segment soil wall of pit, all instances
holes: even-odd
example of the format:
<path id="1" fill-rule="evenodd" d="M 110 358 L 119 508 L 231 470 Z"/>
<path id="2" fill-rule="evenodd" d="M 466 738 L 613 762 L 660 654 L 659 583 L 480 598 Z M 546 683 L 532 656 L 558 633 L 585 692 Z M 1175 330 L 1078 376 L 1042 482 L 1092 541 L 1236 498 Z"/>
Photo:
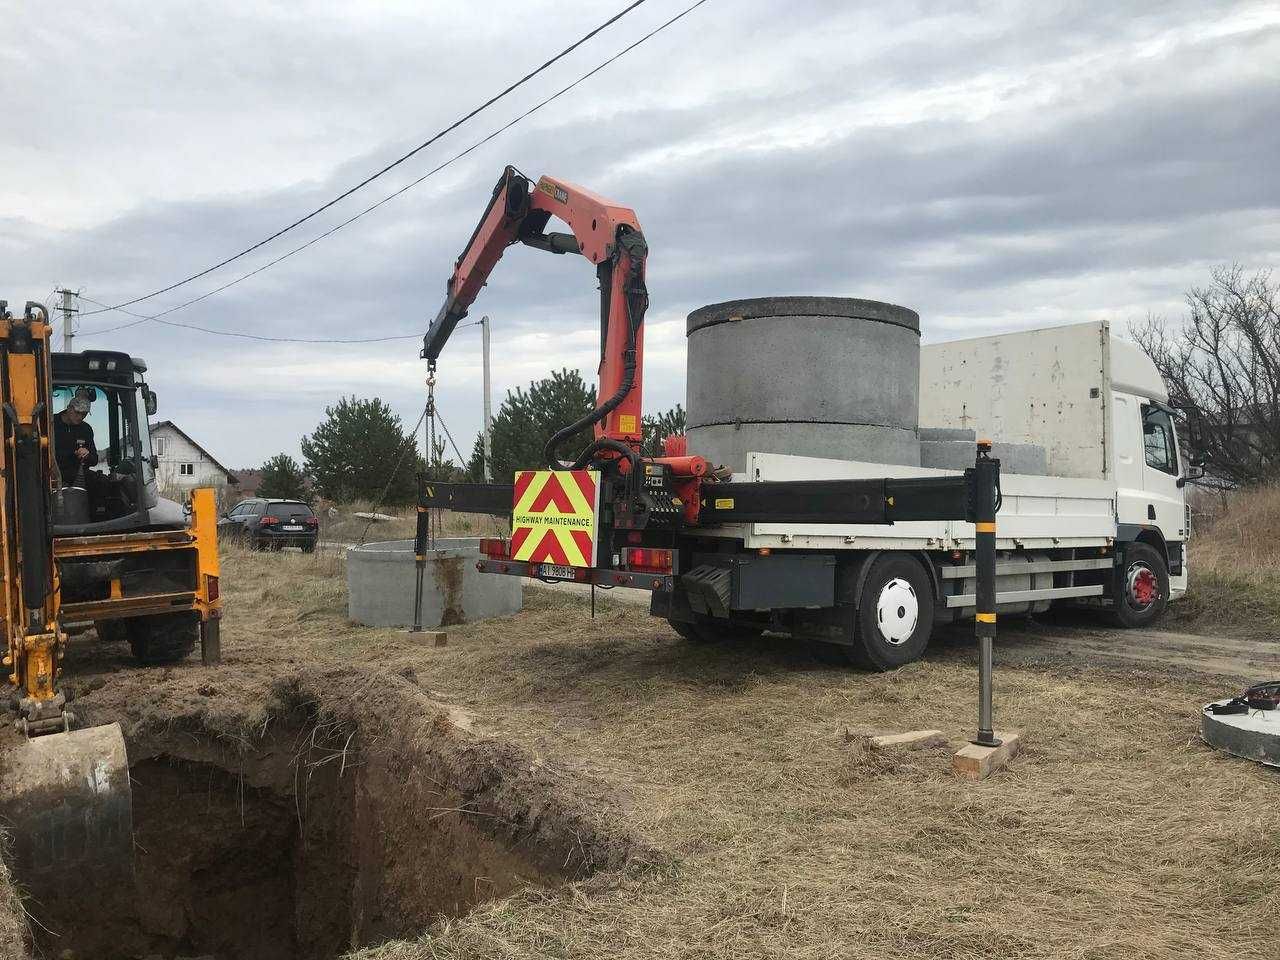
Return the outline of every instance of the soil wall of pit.
<path id="1" fill-rule="evenodd" d="M 437 921 L 522 888 L 551 886 L 625 863 L 633 851 L 629 839 L 614 836 L 581 798 L 592 793 L 509 745 L 479 738 L 467 730 L 466 718 L 416 694 L 413 685 L 393 676 L 361 681 L 359 693 L 335 713 L 317 714 L 314 704 L 274 716 L 263 728 L 237 736 L 177 718 L 169 724 L 126 729 L 133 786 L 135 854 L 133 888 L 105 891 L 94 903 L 30 904 L 37 955 L 111 958 L 192 956 L 252 960 L 319 960 L 391 938 L 415 938 Z"/>

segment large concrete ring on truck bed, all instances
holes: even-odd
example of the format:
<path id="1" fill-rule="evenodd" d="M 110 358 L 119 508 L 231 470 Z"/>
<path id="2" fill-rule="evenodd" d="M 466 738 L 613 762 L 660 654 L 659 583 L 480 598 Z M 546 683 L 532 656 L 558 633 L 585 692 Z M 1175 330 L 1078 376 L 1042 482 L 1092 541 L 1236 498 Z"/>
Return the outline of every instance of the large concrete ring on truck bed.
<path id="1" fill-rule="evenodd" d="M 687 417 L 690 451 L 738 471 L 746 469 L 746 452 L 753 451 L 918 465 L 919 317 L 907 308 L 874 301 L 827 297 L 777 297 L 724 302 L 703 307 L 688 315 Z"/>

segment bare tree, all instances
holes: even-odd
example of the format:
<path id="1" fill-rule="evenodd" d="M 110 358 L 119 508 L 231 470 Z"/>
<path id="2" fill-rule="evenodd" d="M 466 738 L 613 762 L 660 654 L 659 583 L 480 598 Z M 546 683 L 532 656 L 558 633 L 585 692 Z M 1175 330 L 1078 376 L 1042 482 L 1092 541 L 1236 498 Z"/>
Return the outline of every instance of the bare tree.
<path id="1" fill-rule="evenodd" d="M 1171 404 L 1183 411 L 1187 421 L 1186 438 L 1192 458 L 1203 460 L 1209 475 L 1236 485 L 1250 485 L 1280 479 L 1280 289 L 1266 270 L 1247 277 L 1240 266 L 1214 268 L 1208 288 L 1193 288 L 1185 295 L 1190 312 L 1180 326 L 1152 316 L 1131 328 L 1135 339 L 1157 367 L 1169 391 Z"/>

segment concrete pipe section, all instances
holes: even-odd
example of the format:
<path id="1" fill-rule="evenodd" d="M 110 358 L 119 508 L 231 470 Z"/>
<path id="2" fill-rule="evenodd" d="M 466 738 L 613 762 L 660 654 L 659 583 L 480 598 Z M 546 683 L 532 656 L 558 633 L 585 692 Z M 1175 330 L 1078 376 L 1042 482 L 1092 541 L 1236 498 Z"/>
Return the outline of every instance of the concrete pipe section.
<path id="1" fill-rule="evenodd" d="M 423 582 L 422 627 L 432 628 L 512 615 L 522 610 L 522 579 L 481 573 L 474 567 L 480 556 L 478 538 L 437 539 L 435 549 L 428 552 Z M 347 550 L 348 617 L 366 626 L 405 627 L 413 625 L 416 567 L 411 539 L 352 546 Z"/>
<path id="2" fill-rule="evenodd" d="M 739 472 L 745 470 L 748 452 L 765 452 L 918 466 L 919 316 L 905 307 L 861 299 L 799 296 L 737 300 L 705 306 L 688 315 L 687 417 L 690 451 Z"/>

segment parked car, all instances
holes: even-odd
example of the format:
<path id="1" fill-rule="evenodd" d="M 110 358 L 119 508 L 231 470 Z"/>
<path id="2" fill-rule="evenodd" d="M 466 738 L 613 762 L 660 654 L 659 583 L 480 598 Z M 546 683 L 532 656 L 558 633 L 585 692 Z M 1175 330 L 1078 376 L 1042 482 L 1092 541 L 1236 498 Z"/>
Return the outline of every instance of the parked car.
<path id="1" fill-rule="evenodd" d="M 219 537 L 228 541 L 241 542 L 255 550 L 271 549 L 278 550 L 286 546 L 297 546 L 307 553 L 315 551 L 320 523 L 309 505 L 300 501 L 254 498 L 240 501 L 218 521 Z"/>

